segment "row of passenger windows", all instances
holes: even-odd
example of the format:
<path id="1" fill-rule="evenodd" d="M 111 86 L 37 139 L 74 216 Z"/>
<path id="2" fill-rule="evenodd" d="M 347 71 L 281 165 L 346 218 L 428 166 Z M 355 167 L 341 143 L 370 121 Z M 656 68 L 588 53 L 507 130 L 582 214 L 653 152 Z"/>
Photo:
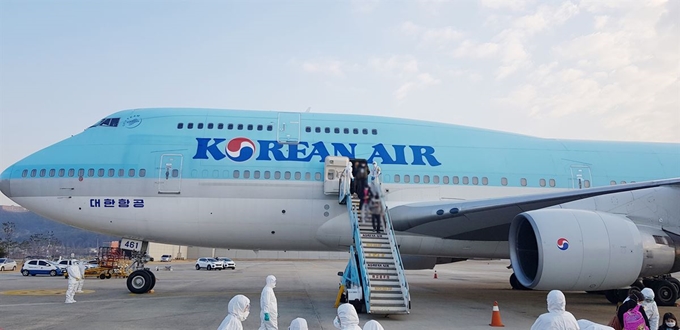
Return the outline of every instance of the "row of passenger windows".
<path id="1" fill-rule="evenodd" d="M 256 170 L 252 171 L 248 170 L 238 171 L 240 170 L 233 170 L 233 178 L 238 179 L 242 178 L 247 179 L 253 178 L 254 179 L 282 179 L 289 180 L 294 178 L 296 180 L 303 180 L 303 172 L 279 171 L 264 171 Z M 319 171 L 314 174 L 314 180 L 318 181 L 322 181 L 322 175 Z M 212 178 L 220 178 L 220 170 L 212 170 Z M 304 180 L 311 181 L 312 179 L 312 173 L 306 172 L 304 175 Z M 208 178 L 211 173 L 207 170 L 203 170 L 201 174 L 203 178 Z M 225 170 L 223 173 L 223 177 L 229 177 L 231 171 Z M 199 172 L 195 169 L 192 173 L 192 177 L 197 177 Z"/>
<path id="2" fill-rule="evenodd" d="M 360 130 L 357 128 L 351 128 L 351 132 L 356 135 L 360 134 Z M 366 128 L 361 129 L 361 134 L 365 135 L 369 135 L 369 130 Z M 337 134 L 341 134 L 341 129 L 337 127 L 333 128 L 333 133 Z M 322 133 L 322 127 L 315 127 L 314 130 L 315 133 Z M 324 133 L 331 133 L 331 128 L 326 126 L 323 130 Z M 350 128 L 343 128 L 342 133 L 346 134 L 350 134 Z M 312 127 L 307 126 L 305 129 L 305 132 L 310 133 L 312 132 Z M 378 133 L 377 129 L 371 129 L 371 135 L 377 135 Z"/>
<path id="3" fill-rule="evenodd" d="M 397 174 L 393 176 L 393 183 L 415 183 L 451 184 L 476 185 L 488 185 L 489 181 L 488 177 L 480 177 L 474 176 L 470 177 L 466 176 L 440 176 L 436 175 L 432 176 L 426 175 L 401 175 Z M 76 176 L 76 170 L 72 168 L 67 170 L 62 168 L 58 170 L 54 169 L 41 169 L 23 170 L 22 177 L 45 177 L 66 177 L 72 177 Z M 286 171 L 285 172 L 277 171 L 273 172 L 256 170 L 252 172 L 252 178 L 257 179 L 263 178 L 266 179 L 279 179 L 283 178 L 289 180 L 294 177 L 295 180 L 302 180 L 302 173 Z M 96 177 L 115 177 L 126 177 L 126 169 L 115 169 L 111 168 L 107 170 L 101 168 L 96 171 Z M 251 170 L 240 171 L 236 169 L 233 173 L 233 178 L 242 178 L 247 179 L 251 178 Z M 551 187 L 556 187 L 556 182 L 554 178 L 548 180 L 541 178 L 538 185 L 545 188 L 547 184 Z M 179 169 L 173 169 L 165 175 L 174 178 L 179 177 Z M 127 169 L 127 177 L 135 177 L 136 173 L 136 169 Z M 87 170 L 87 177 L 95 177 L 95 169 L 91 168 Z M 82 168 L 77 170 L 77 177 L 85 177 L 85 169 Z M 146 169 L 140 169 L 136 174 L 140 177 L 146 177 Z M 314 180 L 321 181 L 322 175 L 319 171 L 314 174 Z M 526 178 L 520 178 L 520 186 L 527 186 L 528 182 Z M 309 171 L 304 174 L 304 180 L 311 180 L 312 175 Z M 391 177 L 387 174 L 383 174 L 383 182 L 390 182 Z M 508 179 L 502 176 L 501 181 L 501 185 L 508 186 Z M 583 184 L 584 188 L 589 188 L 591 185 L 589 180 L 584 180 Z M 219 170 L 213 170 L 212 177 L 219 178 Z M 208 177 L 209 174 L 208 170 L 202 170 L 202 177 Z M 329 179 L 333 181 L 334 177 L 333 172 L 329 172 Z M 230 171 L 224 171 L 223 176 L 228 178 Z M 610 185 L 617 185 L 616 181 L 611 180 Z M 194 171 L 193 176 L 197 177 L 197 171 Z M 626 181 L 621 181 L 621 184 L 626 184 Z M 629 183 L 635 183 L 634 180 Z"/>
<path id="4" fill-rule="evenodd" d="M 58 170 L 54 169 L 34 169 L 30 170 L 30 177 L 47 177 L 45 176 L 54 177 L 56 176 L 61 177 L 72 177 L 76 176 L 76 169 L 72 168 L 67 170 L 62 168 Z M 101 168 L 96 171 L 96 176 L 101 177 L 107 176 L 112 177 L 116 176 L 117 171 L 117 177 L 125 177 L 127 172 L 127 177 L 135 177 L 136 173 L 136 169 L 118 169 L 118 170 L 111 168 L 107 170 Z M 85 177 L 85 169 L 81 168 L 77 170 L 77 177 Z M 91 168 L 87 170 L 87 177 L 95 177 L 95 169 Z M 146 169 L 139 169 L 138 174 L 139 177 L 146 177 Z M 29 177 L 29 170 L 25 169 L 22 173 L 22 177 Z M 178 170 L 173 170 L 173 176 L 176 177 L 174 172 Z"/>
<path id="5" fill-rule="evenodd" d="M 368 135 L 370 130 L 366 128 L 361 129 L 357 128 L 344 128 L 342 129 L 337 127 L 333 128 L 327 127 L 324 128 L 320 127 L 315 127 L 313 132 L 321 133 L 323 129 L 323 133 L 331 133 L 340 134 L 341 132 L 345 134 L 350 134 L 350 132 L 357 135 L 359 134 Z M 220 130 L 224 129 L 226 124 L 220 123 L 217 124 L 211 123 L 206 124 L 202 123 L 185 123 L 177 123 L 177 129 L 195 129 L 204 129 L 204 127 L 208 129 L 216 129 Z M 244 124 L 234 124 L 230 123 L 226 125 L 226 130 L 247 130 L 251 131 L 254 130 L 261 131 L 265 129 L 264 125 Z M 371 129 L 370 131 L 372 135 L 377 135 L 378 133 L 377 129 Z M 273 126 L 267 124 L 266 129 L 268 131 L 273 131 Z M 311 133 L 313 128 L 308 126 L 305 129 L 306 132 Z"/>
<path id="6" fill-rule="evenodd" d="M 238 130 L 242 130 L 246 129 L 250 131 L 255 130 L 261 131 L 265 129 L 264 125 L 258 124 L 260 125 L 248 124 L 247 125 L 241 124 L 234 124 L 230 123 L 226 125 L 228 131 L 234 129 Z M 194 123 L 186 123 L 186 129 L 192 129 L 196 126 L 196 129 L 202 129 L 205 127 L 208 129 L 215 129 L 221 130 L 225 128 L 225 124 L 221 123 L 216 124 L 212 123 L 209 123 L 205 126 L 204 123 L 197 123 L 195 126 Z M 185 127 L 185 123 L 177 123 L 177 129 L 182 129 Z M 267 131 L 273 131 L 273 125 L 267 125 L 266 128 Z"/>
<path id="7" fill-rule="evenodd" d="M 440 182 L 444 184 L 449 184 L 451 183 L 456 185 L 460 184 L 467 185 L 471 184 L 474 185 L 488 185 L 490 180 L 486 177 L 480 177 L 474 176 L 470 177 L 466 176 L 458 177 L 460 176 L 442 176 L 440 181 L 440 176 L 434 175 L 436 176 L 422 175 L 422 183 L 430 183 L 439 184 Z M 403 183 L 421 183 L 421 175 L 414 175 L 412 180 L 410 175 L 403 175 Z M 540 179 L 538 184 L 542 187 L 548 185 L 551 187 L 555 187 L 556 183 L 555 179 L 550 179 L 547 181 L 544 179 Z M 402 182 L 402 177 L 397 173 L 394 177 L 394 182 L 398 183 Z M 526 178 L 520 178 L 520 186 L 527 186 L 528 182 Z M 504 177 L 501 180 L 501 185 L 506 186 L 508 185 L 508 179 Z M 383 179 L 386 183 L 390 178 L 383 177 Z M 587 182 L 587 186 L 589 187 L 589 182 Z"/>

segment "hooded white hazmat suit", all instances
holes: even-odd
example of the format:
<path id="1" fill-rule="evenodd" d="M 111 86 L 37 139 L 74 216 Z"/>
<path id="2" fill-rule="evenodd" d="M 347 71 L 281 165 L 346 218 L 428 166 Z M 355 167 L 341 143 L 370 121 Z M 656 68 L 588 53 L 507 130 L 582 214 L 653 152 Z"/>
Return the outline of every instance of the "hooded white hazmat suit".
<path id="1" fill-rule="evenodd" d="M 82 280 L 78 281 L 78 284 L 76 292 L 79 293 L 83 293 L 82 287 L 83 289 L 85 271 L 86 267 L 85 268 L 85 263 L 81 261 L 80 260 L 77 264 L 80 271 L 81 279 Z"/>
<path id="2" fill-rule="evenodd" d="M 217 330 L 243 330 L 242 321 L 245 321 L 249 314 L 250 304 L 250 300 L 243 295 L 235 295 L 230 301 L 228 305 L 228 314 L 219 326 Z"/>
<path id="3" fill-rule="evenodd" d="M 82 278 L 81 277 L 80 270 L 77 263 L 73 263 L 67 267 L 68 281 L 68 287 L 66 291 L 66 296 L 65 303 L 75 303 L 74 296 L 77 289 L 78 283 Z"/>
<path id="4" fill-rule="evenodd" d="M 370 320 L 364 325 L 363 330 L 384 330 L 384 329 L 381 324 L 377 321 L 373 320 Z"/>
<path id="5" fill-rule="evenodd" d="M 288 329 L 291 330 L 308 330 L 308 326 L 306 320 L 303 318 L 295 318 L 291 323 Z"/>
<path id="6" fill-rule="evenodd" d="M 599 324 L 588 320 L 582 319 L 581 319 L 577 322 L 581 330 L 614 330 L 614 328 L 604 325 Z"/>
<path id="7" fill-rule="evenodd" d="M 362 330 L 359 324 L 359 319 L 356 311 L 353 305 L 346 303 L 340 305 L 337 310 L 337 315 L 334 320 L 334 325 L 337 329 L 344 330 Z"/>
<path id="8" fill-rule="evenodd" d="M 579 326 L 574 316 L 565 310 L 566 303 L 566 299 L 563 293 L 558 290 L 551 290 L 547 296 L 547 304 L 549 313 L 545 313 L 539 316 L 531 328 L 531 330 L 578 330 Z"/>
<path id="9" fill-rule="evenodd" d="M 277 300 L 273 290 L 276 285 L 276 278 L 273 274 L 266 277 L 266 284 L 262 291 L 260 301 L 261 313 L 260 311 L 261 324 L 259 330 L 278 330 L 278 324 L 277 320 L 278 316 L 277 309 Z"/>
<path id="10" fill-rule="evenodd" d="M 652 289 L 648 288 L 645 288 L 640 292 L 644 295 L 645 299 L 641 304 L 644 308 L 646 314 L 648 318 L 650 326 L 650 329 L 658 329 L 659 325 L 659 320 L 660 318 L 658 308 L 656 302 L 654 301 L 655 295 Z"/>

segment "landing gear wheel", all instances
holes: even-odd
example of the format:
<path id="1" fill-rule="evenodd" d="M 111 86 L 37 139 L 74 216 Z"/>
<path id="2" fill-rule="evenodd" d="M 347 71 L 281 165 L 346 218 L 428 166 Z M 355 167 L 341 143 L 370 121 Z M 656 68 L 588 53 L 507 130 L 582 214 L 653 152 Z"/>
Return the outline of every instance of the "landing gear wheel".
<path id="1" fill-rule="evenodd" d="M 151 285 L 149 289 L 149 291 L 153 289 L 155 286 L 156 282 L 156 278 L 154 273 L 150 271 L 147 271 L 149 274 L 151 278 Z"/>
<path id="2" fill-rule="evenodd" d="M 678 293 L 675 288 L 673 284 L 669 281 L 665 280 L 658 280 L 652 285 L 655 295 L 655 299 L 658 305 L 663 306 L 674 306 L 676 301 L 678 298 Z"/>
<path id="3" fill-rule="evenodd" d="M 512 287 L 512 289 L 517 290 L 528 290 L 530 289 L 526 287 L 521 284 L 514 273 L 510 275 L 509 281 Z"/>
<path id="4" fill-rule="evenodd" d="M 604 293 L 605 297 L 609 302 L 613 304 L 617 304 L 621 302 L 627 298 L 627 295 L 628 289 L 612 289 L 610 290 L 605 290 Z"/>
<path id="5" fill-rule="evenodd" d="M 680 280 L 677 279 L 673 277 L 669 277 L 665 279 L 670 282 L 676 289 L 676 293 L 677 291 L 679 294 L 679 299 L 680 297 Z"/>
<path id="6" fill-rule="evenodd" d="M 29 275 L 29 271 L 27 270 L 23 270 L 22 273 L 23 276 L 27 276 Z"/>
<path id="7" fill-rule="evenodd" d="M 49 275 L 53 277 L 57 275 L 57 274 L 56 270 L 51 270 L 49 274 Z"/>
<path id="8" fill-rule="evenodd" d="M 357 313 L 362 314 L 360 313 L 365 313 L 365 304 L 360 300 L 356 299 L 350 302 L 350 303 L 355 309 Z"/>
<path id="9" fill-rule="evenodd" d="M 152 283 L 150 272 L 143 270 L 136 270 L 128 277 L 127 282 L 127 286 L 130 292 L 138 294 L 146 293 L 150 290 Z"/>
<path id="10" fill-rule="evenodd" d="M 645 288 L 645 284 L 641 280 L 637 280 L 631 284 L 631 287 L 634 287 L 641 291 L 641 290 Z"/>

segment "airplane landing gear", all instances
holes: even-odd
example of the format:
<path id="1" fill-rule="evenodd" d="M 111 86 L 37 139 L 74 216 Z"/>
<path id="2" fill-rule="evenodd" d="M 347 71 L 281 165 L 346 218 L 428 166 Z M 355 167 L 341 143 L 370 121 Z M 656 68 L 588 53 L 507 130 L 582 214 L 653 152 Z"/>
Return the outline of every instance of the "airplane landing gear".
<path id="1" fill-rule="evenodd" d="M 145 263 L 149 261 L 149 257 L 146 253 L 148 246 L 148 242 L 146 241 L 141 242 L 141 249 L 133 250 L 131 252 L 131 258 L 133 262 L 130 266 L 129 270 L 135 270 L 127 277 L 127 287 L 130 292 L 137 294 L 147 293 L 153 289 L 156 283 L 156 278 L 154 273 L 147 267 L 145 267 Z M 138 246 L 135 244 L 130 244 L 130 246 Z"/>
<path id="2" fill-rule="evenodd" d="M 662 306 L 674 306 L 679 297 L 680 283 L 679 279 L 673 278 L 669 274 L 650 278 L 645 278 L 642 282 L 638 281 L 634 282 L 630 287 L 635 287 L 641 290 L 645 287 L 651 288 L 654 292 L 657 305 Z M 629 289 L 614 289 L 605 291 L 605 296 L 610 303 L 614 304 L 619 303 L 626 299 L 628 294 Z"/>
<path id="3" fill-rule="evenodd" d="M 130 292 L 138 294 L 146 293 L 153 289 L 155 285 L 156 281 L 155 275 L 151 271 L 147 269 L 140 269 L 135 271 L 128 277 L 127 282 L 127 286 Z"/>
<path id="4" fill-rule="evenodd" d="M 512 289 L 517 290 L 530 290 L 530 289 L 522 285 L 518 280 L 515 274 L 514 273 L 510 275 L 509 281 L 512 288 Z"/>

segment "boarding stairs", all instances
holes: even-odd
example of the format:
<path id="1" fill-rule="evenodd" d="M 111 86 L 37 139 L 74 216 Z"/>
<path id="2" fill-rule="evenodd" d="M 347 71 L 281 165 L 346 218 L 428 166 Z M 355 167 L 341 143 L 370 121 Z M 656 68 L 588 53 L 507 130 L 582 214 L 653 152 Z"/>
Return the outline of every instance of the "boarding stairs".
<path id="1" fill-rule="evenodd" d="M 385 204 L 381 203 L 385 211 L 385 220 L 381 226 L 384 232 L 378 233 L 373 232 L 370 212 L 366 211 L 365 217 L 359 208 L 360 201 L 349 194 L 349 184 L 343 181 L 344 177 L 340 177 L 339 204 L 346 204 L 353 232 L 353 244 L 350 248 L 350 261 L 343 275 L 344 282 L 352 284 L 362 289 L 363 305 L 367 313 L 376 314 L 408 314 L 410 307 L 410 296 L 398 246 Z M 374 184 L 372 190 L 381 194 L 381 186 Z"/>

